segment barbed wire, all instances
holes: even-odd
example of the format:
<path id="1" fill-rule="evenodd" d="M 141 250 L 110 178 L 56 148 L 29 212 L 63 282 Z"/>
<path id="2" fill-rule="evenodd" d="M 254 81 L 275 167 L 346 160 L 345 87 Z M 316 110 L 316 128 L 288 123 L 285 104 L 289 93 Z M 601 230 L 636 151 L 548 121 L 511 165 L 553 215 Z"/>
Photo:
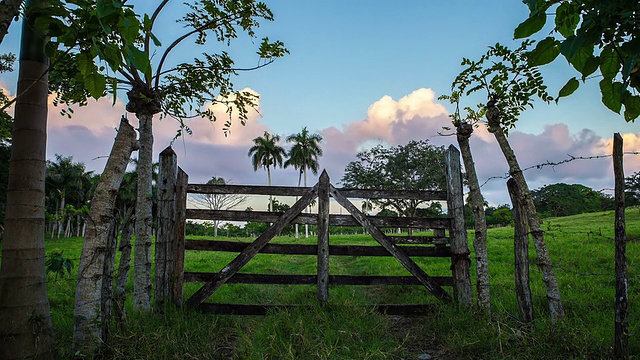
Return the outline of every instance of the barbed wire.
<path id="1" fill-rule="evenodd" d="M 521 170 L 522 172 L 530 170 L 535 169 L 539 170 L 550 165 L 553 169 L 557 166 L 572 162 L 578 160 L 590 160 L 606 158 L 614 156 L 611 154 L 602 155 L 586 156 L 574 156 L 570 154 L 567 154 L 568 158 L 557 162 L 553 162 L 547 161 L 543 163 L 530 166 L 525 168 Z M 481 188 L 489 182 L 489 181 L 497 179 L 501 179 L 505 180 L 510 178 L 511 174 L 508 172 L 501 176 L 493 176 L 486 179 L 480 186 Z M 640 151 L 630 151 L 628 152 L 624 152 L 623 155 L 640 155 Z"/>

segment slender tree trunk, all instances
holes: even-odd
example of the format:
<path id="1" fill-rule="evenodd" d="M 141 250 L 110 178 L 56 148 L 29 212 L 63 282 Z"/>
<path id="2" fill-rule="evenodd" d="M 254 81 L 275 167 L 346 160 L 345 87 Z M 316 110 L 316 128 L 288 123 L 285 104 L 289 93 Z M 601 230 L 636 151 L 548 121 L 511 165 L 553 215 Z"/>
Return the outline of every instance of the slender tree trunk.
<path id="1" fill-rule="evenodd" d="M 150 311 L 151 307 L 151 296 L 152 292 L 151 275 L 151 259 L 150 255 L 152 224 L 153 220 L 152 213 L 152 156 L 153 144 L 152 121 L 153 115 L 144 113 L 142 114 L 137 114 L 139 121 L 139 145 L 137 189 L 136 214 L 136 232 L 134 252 L 134 309 L 141 311 Z"/>
<path id="2" fill-rule="evenodd" d="M 65 203 L 65 193 L 63 192 L 61 193 L 60 206 L 60 212 L 58 216 L 57 225 L 57 238 L 61 237 L 64 220 L 65 214 L 66 214 L 65 209 L 66 204 Z"/>
<path id="3" fill-rule="evenodd" d="M 298 239 L 299 237 L 299 225 L 297 222 L 295 225 L 295 238 Z M 302 179 L 302 172 L 300 172 L 299 175 L 298 183 L 298 187 L 302 186 L 301 185 Z M 296 196 L 296 203 L 298 200 L 298 196 Z M 305 185 L 306 187 L 306 184 Z"/>
<path id="4" fill-rule="evenodd" d="M 304 186 L 307 187 L 307 175 L 306 168 L 304 168 Z M 307 238 L 309 237 L 308 224 L 305 224 L 305 238 Z M 309 207 L 307 206 L 305 211 L 308 213 L 309 211 Z"/>
<path id="5" fill-rule="evenodd" d="M 79 213 L 76 217 L 77 222 L 76 229 L 76 237 L 80 237 L 81 224 L 81 220 L 82 218 L 80 214 Z"/>
<path id="6" fill-rule="evenodd" d="M 487 236 L 487 228 L 484 207 L 484 201 L 481 192 L 475 168 L 474 160 L 470 148 L 469 139 L 473 131 L 473 126 L 469 123 L 459 122 L 456 127 L 457 129 L 457 139 L 460 149 L 464 165 L 466 178 L 468 183 L 470 202 L 474 216 L 474 237 L 473 244 L 476 260 L 476 287 L 479 307 L 491 318 L 490 303 L 490 289 L 488 265 Z"/>
<path id="7" fill-rule="evenodd" d="M 614 330 L 614 357 L 617 359 L 626 359 L 630 356 L 628 347 L 629 337 L 628 300 L 628 281 L 627 266 L 625 204 L 625 182 L 623 160 L 623 140 L 619 133 L 614 133 L 613 161 L 615 184 L 615 220 L 614 224 L 615 230 L 615 307 Z"/>
<path id="8" fill-rule="evenodd" d="M 215 220 L 217 221 L 212 222 L 214 223 L 214 238 L 218 236 L 218 229 L 219 221 Z"/>
<path id="9" fill-rule="evenodd" d="M 509 166 L 510 175 L 515 181 L 521 191 L 519 193 L 520 201 L 524 206 L 526 210 L 526 217 L 538 257 L 538 265 L 542 273 L 547 295 L 548 303 L 553 325 L 566 318 L 562 303 L 557 280 L 546 244 L 544 238 L 544 233 L 540 225 L 539 219 L 531 196 L 530 191 L 516 157 L 501 127 L 499 110 L 495 106 L 492 100 L 487 105 L 487 116 L 489 127 L 489 131 L 493 133 L 498 143 Z"/>
<path id="10" fill-rule="evenodd" d="M 274 211 L 273 206 L 273 196 L 271 195 L 269 195 L 269 211 L 272 212 Z M 271 167 L 267 166 L 268 180 L 268 186 L 270 186 L 272 185 L 270 168 Z"/>
<path id="11" fill-rule="evenodd" d="M 109 294 L 104 294 L 105 287 L 111 288 L 113 263 L 113 257 L 108 256 L 112 246 L 114 227 L 114 209 L 115 201 L 134 147 L 136 138 L 135 129 L 122 118 L 117 136 L 92 200 L 87 230 L 79 266 L 74 311 L 74 327 L 73 344 L 74 352 L 80 351 L 83 355 L 88 356 L 95 350 L 106 337 L 104 324 L 109 321 L 104 304 Z"/>
<path id="12" fill-rule="evenodd" d="M 64 236 L 65 238 L 69 238 L 71 234 L 71 227 L 72 215 L 68 214 L 70 215 L 67 215 L 67 219 L 65 229 Z"/>
<path id="13" fill-rule="evenodd" d="M 52 350 L 53 336 L 49 303 L 46 292 L 44 235 L 45 225 L 45 160 L 47 113 L 48 78 L 46 71 L 49 63 L 43 48 L 49 39 L 35 27 L 36 15 L 29 15 L 23 24 L 17 93 L 22 94 L 17 100 L 15 106 L 13 141 L 8 181 L 4 238 L 2 246 L 2 260 L 0 270 L 0 359 L 18 359 L 29 358 L 48 359 L 53 358 Z M 46 1 L 29 0 L 26 7 L 29 11 L 46 5 Z"/>
<path id="14" fill-rule="evenodd" d="M 117 324 L 121 326 L 124 324 L 126 317 L 125 309 L 126 293 L 125 289 L 131 262 L 131 239 L 134 231 L 133 226 L 133 213 L 134 207 L 126 211 L 123 224 L 119 249 L 121 253 L 114 292 L 113 309 L 114 307 L 114 315 Z"/>

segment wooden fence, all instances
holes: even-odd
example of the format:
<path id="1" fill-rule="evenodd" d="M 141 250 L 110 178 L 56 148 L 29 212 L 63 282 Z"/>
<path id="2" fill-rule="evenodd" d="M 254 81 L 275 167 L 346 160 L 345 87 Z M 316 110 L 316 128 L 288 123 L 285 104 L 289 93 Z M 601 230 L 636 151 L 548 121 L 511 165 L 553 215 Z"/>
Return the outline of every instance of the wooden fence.
<path id="1" fill-rule="evenodd" d="M 160 176 L 158 196 L 158 232 L 156 242 L 156 306 L 169 301 L 202 311 L 226 314 L 264 314 L 271 308 L 279 305 L 214 304 L 205 301 L 224 284 L 236 283 L 251 284 L 315 284 L 320 302 L 328 302 L 330 285 L 421 285 L 443 302 L 454 300 L 465 306 L 472 305 L 469 252 L 464 221 L 459 151 L 451 145 L 446 155 L 448 190 L 442 191 L 337 189 L 332 185 L 326 172 L 322 173 L 318 183 L 312 187 L 257 186 L 188 184 L 188 176 L 178 167 L 175 153 L 169 147 L 162 152 L 160 158 Z M 253 211 L 187 209 L 187 196 L 189 194 L 234 194 L 300 197 L 285 213 Z M 202 220 L 269 222 L 271 226 L 252 243 L 212 240 L 185 240 L 185 224 L 187 219 Z M 358 209 L 348 198 L 367 199 L 406 199 L 440 201 L 447 201 L 447 216 L 443 218 L 423 218 L 368 216 Z M 393 256 L 412 276 L 374 276 L 332 275 L 329 266 L 329 256 Z M 238 273 L 258 253 L 269 254 L 312 255 L 317 257 L 317 273 L 313 275 L 282 275 Z M 218 272 L 209 273 L 184 270 L 184 251 L 234 252 L 239 254 Z M 342 245 L 330 245 L 329 225 L 334 226 L 361 226 L 378 242 L 379 246 Z M 317 225 L 317 244 L 269 244 L 289 224 L 302 224 Z M 428 275 L 411 257 L 451 257 L 452 276 L 437 277 Z M 389 236 L 380 231 L 384 227 L 434 229 L 434 236 Z M 410 305 L 376 305 L 380 310 L 392 314 L 418 313 L 424 310 L 424 304 Z M 183 282 L 205 283 L 189 299 L 183 301 Z M 329 214 L 330 197 L 346 210 L 348 215 Z M 316 198 L 318 206 L 317 214 L 302 213 Z M 441 287 L 452 286 L 454 291 L 453 297 Z"/>

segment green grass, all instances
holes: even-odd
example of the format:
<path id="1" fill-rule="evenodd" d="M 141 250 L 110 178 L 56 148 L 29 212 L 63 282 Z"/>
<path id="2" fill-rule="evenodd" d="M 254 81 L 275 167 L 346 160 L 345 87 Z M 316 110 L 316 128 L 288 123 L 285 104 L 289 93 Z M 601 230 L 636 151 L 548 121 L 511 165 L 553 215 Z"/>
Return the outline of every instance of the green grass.
<path id="1" fill-rule="evenodd" d="M 512 227 L 489 229 L 489 250 L 493 322 L 487 323 L 483 314 L 458 310 L 454 306 L 440 305 L 424 317 L 406 318 L 379 315 L 363 304 L 376 303 L 439 303 L 420 286 L 357 287 L 335 286 L 330 288 L 331 301 L 327 307 L 320 307 L 315 300 L 316 289 L 312 286 L 243 285 L 223 285 L 209 301 L 239 303 L 305 304 L 312 308 L 275 311 L 263 317 L 217 316 L 170 308 L 163 314 L 142 315 L 129 311 L 126 328 L 114 330 L 111 340 L 99 357 L 121 359 L 414 359 L 427 352 L 437 358 L 534 359 L 609 358 L 612 351 L 614 310 L 613 233 L 613 212 L 605 212 L 544 220 L 545 238 L 554 263 L 567 315 L 567 321 L 554 329 L 551 325 L 541 275 L 535 265 L 537 258 L 531 244 L 531 275 L 536 319 L 530 327 L 518 324 L 513 275 L 513 231 Z M 638 322 L 640 286 L 640 211 L 636 208 L 627 211 L 630 330 L 630 349 L 633 357 L 638 357 L 640 347 L 637 340 L 640 330 Z M 49 277 L 48 289 L 60 358 L 70 358 L 75 274 L 71 278 Z M 406 271 L 392 258 L 331 257 L 332 274 L 375 275 L 407 275 Z M 314 274 L 315 257 L 259 254 L 241 272 Z M 189 251 L 186 257 L 186 269 L 190 271 L 217 271 L 233 258 L 233 254 L 210 253 Z M 46 240 L 46 253 L 57 250 L 74 259 L 76 266 L 81 250 L 81 238 Z M 450 275 L 448 259 L 416 259 L 430 275 Z M 331 236 L 331 244 L 374 244 L 371 239 L 362 235 Z M 275 238 L 274 242 L 312 243 L 314 239 Z M 186 284 L 185 296 L 198 289 L 194 284 Z"/>

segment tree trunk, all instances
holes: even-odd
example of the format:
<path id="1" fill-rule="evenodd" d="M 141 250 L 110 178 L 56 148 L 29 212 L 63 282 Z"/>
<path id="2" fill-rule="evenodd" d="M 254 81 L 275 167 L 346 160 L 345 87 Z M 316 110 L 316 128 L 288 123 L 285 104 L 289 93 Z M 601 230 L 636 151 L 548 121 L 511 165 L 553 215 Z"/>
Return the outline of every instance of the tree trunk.
<path id="1" fill-rule="evenodd" d="M 469 139 L 473 131 L 472 124 L 459 122 L 457 126 L 457 140 L 460 147 L 461 154 L 463 161 L 469 189 L 470 204 L 473 210 L 474 218 L 474 237 L 473 244 L 476 260 L 476 275 L 477 279 L 476 286 L 479 307 L 491 318 L 490 305 L 490 289 L 488 265 L 487 236 L 487 228 L 484 207 L 484 201 L 481 193 L 474 162 L 469 143 Z"/>
<path id="2" fill-rule="evenodd" d="M 526 212 L 522 203 L 518 200 L 520 190 L 512 178 L 508 180 L 507 184 L 513 207 L 514 227 L 514 265 L 515 285 L 520 321 L 524 323 L 530 323 L 534 318 L 534 313 L 532 296 L 530 288 L 528 241 L 529 238 L 527 220 L 525 216 Z"/>
<path id="3" fill-rule="evenodd" d="M 80 237 L 80 236 L 82 217 L 79 213 L 76 217 L 77 222 L 76 225 L 76 237 Z"/>
<path id="4" fill-rule="evenodd" d="M 546 244 L 544 238 L 544 233 L 540 225 L 539 219 L 531 196 L 530 191 L 516 157 L 501 127 L 499 111 L 495 106 L 494 102 L 490 101 L 487 106 L 487 116 L 489 127 L 489 131 L 493 133 L 498 143 L 509 166 L 509 170 L 510 174 L 520 189 L 519 196 L 519 200 L 526 209 L 526 217 L 538 257 L 538 265 L 542 273 L 545 285 L 550 312 L 553 325 L 564 319 L 565 315 L 558 286 L 557 280 Z"/>
<path id="5" fill-rule="evenodd" d="M 304 186 L 307 187 L 307 176 L 306 167 L 304 170 Z M 309 237 L 308 224 L 305 224 L 305 238 L 307 238 Z M 307 213 L 309 212 L 309 208 L 308 206 L 305 210 L 306 214 Z"/>
<path id="6" fill-rule="evenodd" d="M 114 316 L 118 325 L 123 325 L 126 317 L 125 311 L 126 291 L 125 291 L 131 259 L 131 239 L 133 232 L 133 208 L 126 211 L 123 224 L 119 249 L 121 255 L 118 268 L 118 272 L 115 285 L 113 300 Z"/>
<path id="7" fill-rule="evenodd" d="M 45 226 L 45 168 L 48 80 L 46 72 L 49 63 L 43 48 L 49 39 L 35 27 L 36 15 L 30 14 L 23 24 L 17 93 L 22 94 L 17 100 L 15 106 L 13 138 L 7 193 L 5 226 L 0 273 L 0 347 L 0 359 L 17 359 L 30 358 L 47 359 L 52 358 L 53 331 L 51 322 L 49 302 L 46 294 L 44 234 Z M 32 10 L 46 5 L 46 1 L 29 0 L 25 7 Z"/>
<path id="8" fill-rule="evenodd" d="M 64 237 L 67 238 L 69 238 L 71 233 L 71 227 L 72 215 L 70 214 L 67 215 L 65 230 L 64 233 Z"/>
<path id="9" fill-rule="evenodd" d="M 152 158 L 153 144 L 152 121 L 153 115 L 144 113 L 142 114 L 137 114 L 139 121 L 139 145 L 137 191 L 135 236 L 134 259 L 134 309 L 147 312 L 151 310 L 151 295 L 152 291 L 151 276 L 151 260 L 150 255 L 152 224 L 153 220 L 152 213 Z"/>
<path id="10" fill-rule="evenodd" d="M 107 286 L 111 288 L 113 264 L 107 264 L 114 261 L 108 254 L 114 231 L 114 209 L 115 201 L 134 147 L 136 138 L 135 130 L 126 120 L 122 118 L 119 130 L 106 165 L 95 191 L 91 204 L 88 225 L 79 266 L 74 311 L 74 325 L 73 344 L 74 352 L 80 351 L 83 355 L 87 356 L 100 345 L 106 336 L 102 324 L 109 321 L 103 305 L 105 295 L 102 290 Z"/>

